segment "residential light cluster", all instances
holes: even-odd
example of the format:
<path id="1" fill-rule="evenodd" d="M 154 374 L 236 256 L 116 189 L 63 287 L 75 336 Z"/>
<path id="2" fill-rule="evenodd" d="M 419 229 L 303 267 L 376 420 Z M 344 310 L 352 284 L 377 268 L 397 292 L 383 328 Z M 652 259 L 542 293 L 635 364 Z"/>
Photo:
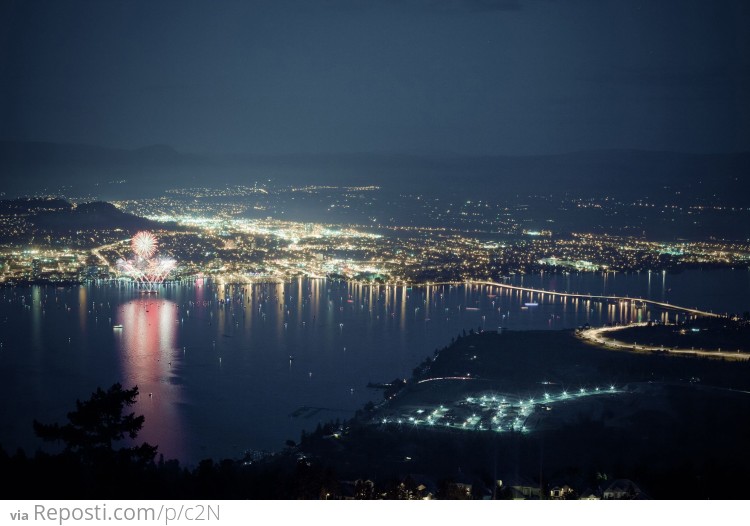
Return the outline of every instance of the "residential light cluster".
<path id="1" fill-rule="evenodd" d="M 504 276 L 534 272 L 657 271 L 703 266 L 746 267 L 750 264 L 750 241 L 696 240 L 658 241 L 636 236 L 589 231 L 557 233 L 554 220 L 546 220 L 547 227 L 534 228 L 527 224 L 535 208 L 525 204 L 506 205 L 484 200 L 445 201 L 421 195 L 390 196 L 377 186 L 314 186 L 288 187 L 266 184 L 247 186 L 174 189 L 158 197 L 113 202 L 118 209 L 164 225 L 158 233 L 164 253 L 181 262 L 169 279 L 178 279 L 198 274 L 212 274 L 226 281 L 286 280 L 300 276 L 315 277 L 334 276 L 352 280 L 403 283 L 500 279 Z M 61 199 L 45 198 L 16 204 L 6 200 L 0 210 L 0 225 L 4 226 L 0 247 L 0 283 L 30 280 L 69 281 L 120 277 L 115 262 L 126 257 L 129 237 L 136 232 L 120 228 L 85 228 L 63 232 L 36 226 L 37 215 L 77 207 Z M 624 206 L 640 208 L 649 202 L 619 203 L 604 197 L 598 200 L 573 199 L 576 208 Z M 530 202 L 549 201 L 549 196 L 529 196 Z"/>

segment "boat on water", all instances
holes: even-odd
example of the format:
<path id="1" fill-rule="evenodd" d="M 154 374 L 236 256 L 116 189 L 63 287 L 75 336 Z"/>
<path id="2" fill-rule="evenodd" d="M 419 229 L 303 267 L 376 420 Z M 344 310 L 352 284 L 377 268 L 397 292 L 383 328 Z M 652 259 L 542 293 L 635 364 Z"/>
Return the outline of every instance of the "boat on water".
<path id="1" fill-rule="evenodd" d="M 115 325 L 113 327 L 114 330 L 118 330 L 119 328 L 119 330 L 123 329 L 123 325 L 119 324 Z"/>
<path id="2" fill-rule="evenodd" d="M 479 311 L 480 309 L 476 307 L 466 307 L 465 310 L 468 311 Z"/>
<path id="3" fill-rule="evenodd" d="M 524 305 L 528 307 L 534 307 L 538 306 L 538 303 L 536 302 L 528 302 L 524 304 Z"/>

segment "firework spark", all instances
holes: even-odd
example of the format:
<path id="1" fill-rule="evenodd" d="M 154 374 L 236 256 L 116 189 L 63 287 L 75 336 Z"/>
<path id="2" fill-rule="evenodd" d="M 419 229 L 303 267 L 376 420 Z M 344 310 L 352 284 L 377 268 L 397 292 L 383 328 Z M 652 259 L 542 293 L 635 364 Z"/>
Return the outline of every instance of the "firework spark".
<path id="1" fill-rule="evenodd" d="M 131 239 L 131 248 L 136 255 L 144 259 L 148 259 L 154 256 L 158 247 L 158 242 L 156 237 L 153 233 L 146 231 L 140 231 Z"/>

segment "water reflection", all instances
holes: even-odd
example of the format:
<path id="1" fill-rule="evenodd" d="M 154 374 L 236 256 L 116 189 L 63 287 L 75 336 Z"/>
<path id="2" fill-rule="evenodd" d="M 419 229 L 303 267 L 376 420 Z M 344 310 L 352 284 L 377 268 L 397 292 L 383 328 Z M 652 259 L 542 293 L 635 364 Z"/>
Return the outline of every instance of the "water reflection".
<path id="1" fill-rule="evenodd" d="M 363 389 L 366 384 L 407 376 L 415 365 L 463 331 L 483 327 L 491 330 L 560 329 L 622 321 L 657 319 L 683 320 L 685 315 L 625 301 L 551 296 L 549 290 L 615 294 L 632 297 L 647 296 L 652 277 L 652 299 L 660 299 L 664 276 L 612 273 L 605 279 L 593 274 L 515 276 L 506 282 L 549 291 L 532 293 L 474 284 L 415 286 L 347 283 L 323 279 L 296 280 L 286 284 L 226 285 L 206 280 L 161 289 L 159 297 L 139 295 L 136 289 L 115 284 L 53 289 L 16 288 L 0 290 L 0 320 L 5 321 L 0 337 L 0 371 L 7 371 L 10 381 L 2 383 L 7 419 L 12 425 L 0 428 L 0 440 L 7 449 L 37 447 L 28 425 L 29 414 L 46 421 L 60 420 L 72 401 L 114 381 L 139 386 L 141 394 L 135 413 L 147 415 L 143 438 L 160 446 L 160 453 L 194 463 L 204 457 L 239 457 L 246 448 L 277 449 L 285 439 L 297 439 L 301 429 L 313 430 L 319 421 L 346 418 L 367 401 L 380 399 L 381 393 Z M 678 304 L 743 313 L 750 295 L 750 272 L 715 271 L 686 273 L 666 276 L 666 298 Z M 292 417 L 302 407 L 317 408 L 315 413 Z M 16 429 L 29 429 L 27 439 Z"/>
<path id="2" fill-rule="evenodd" d="M 85 334 L 86 329 L 87 313 L 87 292 L 86 287 L 82 285 L 78 289 L 78 305 L 79 313 L 78 315 L 81 334 Z"/>
<path id="3" fill-rule="evenodd" d="M 182 458 L 184 450 L 182 436 L 183 430 L 182 419 L 179 408 L 182 393 L 179 385 L 174 382 L 175 374 L 181 354 L 177 352 L 177 340 L 176 329 L 179 322 L 179 312 L 176 304 L 168 300 L 145 297 L 122 304 L 116 313 L 117 324 L 122 325 L 122 329 L 116 329 L 125 388 L 137 384 L 141 393 L 134 412 L 145 415 L 146 420 L 140 438 L 150 443 L 159 445 L 159 451 L 167 458 Z"/>
<path id="4" fill-rule="evenodd" d="M 32 346 L 35 351 L 42 349 L 42 317 L 43 313 L 42 296 L 41 288 L 37 286 L 32 288 L 31 306 L 32 318 Z"/>

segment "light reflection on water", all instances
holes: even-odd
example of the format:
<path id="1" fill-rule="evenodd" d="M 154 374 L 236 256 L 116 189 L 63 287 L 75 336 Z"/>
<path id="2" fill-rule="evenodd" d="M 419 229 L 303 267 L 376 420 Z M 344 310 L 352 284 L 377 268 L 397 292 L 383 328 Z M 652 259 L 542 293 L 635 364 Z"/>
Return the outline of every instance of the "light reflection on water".
<path id="1" fill-rule="evenodd" d="M 142 431 L 140 438 L 152 444 L 158 444 L 160 451 L 175 457 L 183 457 L 185 452 L 182 441 L 183 428 L 180 407 L 183 392 L 174 381 L 179 352 L 176 346 L 177 337 L 178 309 L 174 302 L 151 296 L 146 296 L 125 303 L 118 308 L 115 320 L 128 330 L 114 329 L 122 370 L 123 383 L 128 387 L 136 384 L 139 388 L 140 396 L 134 409 L 137 414 L 143 414 L 149 424 Z"/>
<path id="2" fill-rule="evenodd" d="M 142 295 L 131 287 L 104 284 L 68 288 L 38 287 L 0 289 L 0 344 L 0 397 L 7 424 L 0 426 L 0 441 L 7 451 L 22 445 L 32 452 L 39 444 L 31 431 L 31 419 L 61 422 L 77 398 L 84 399 L 99 386 L 106 387 L 119 380 L 126 388 L 137 383 L 142 393 L 134 410 L 147 416 L 141 438 L 157 445 L 166 457 L 178 457 L 193 464 L 203 457 L 237 457 L 247 448 L 278 449 L 286 438 L 297 439 L 302 428 L 313 429 L 319 421 L 347 417 L 366 402 L 382 395 L 365 387 L 369 381 L 382 382 L 409 375 L 417 364 L 464 329 L 562 329 L 580 325 L 668 316 L 674 321 L 676 314 L 634 308 L 631 303 L 597 302 L 583 298 L 567 300 L 479 286 L 395 287 L 302 279 L 283 284 L 262 284 L 251 286 L 222 286 L 206 281 L 163 287 L 158 295 Z M 654 299 L 709 309 L 742 312 L 750 293 L 750 271 L 687 272 L 657 280 L 647 274 L 514 276 L 508 283 L 589 294 L 610 293 L 634 296 L 653 294 Z M 524 302 L 540 303 L 524 309 Z M 310 408 L 291 417 L 302 407 Z"/>

